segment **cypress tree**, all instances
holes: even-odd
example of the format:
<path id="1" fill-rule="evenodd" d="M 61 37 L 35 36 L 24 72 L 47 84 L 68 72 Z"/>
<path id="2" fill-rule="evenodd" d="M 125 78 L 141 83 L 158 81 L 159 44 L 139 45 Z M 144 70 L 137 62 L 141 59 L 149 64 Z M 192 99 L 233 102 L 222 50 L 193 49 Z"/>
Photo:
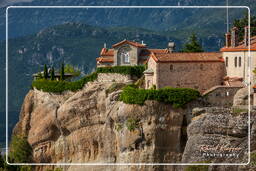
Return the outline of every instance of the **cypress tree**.
<path id="1" fill-rule="evenodd" d="M 51 70 L 51 75 L 50 75 L 52 82 L 55 78 L 55 74 L 54 67 L 52 67 Z"/>
<path id="2" fill-rule="evenodd" d="M 183 50 L 182 48 L 182 52 L 203 52 L 203 50 L 197 39 L 196 35 L 194 33 L 190 36 L 189 40 L 189 43 L 187 43 L 185 44 Z"/>
<path id="3" fill-rule="evenodd" d="M 44 64 L 44 76 L 43 74 L 44 78 L 44 79 L 48 79 L 48 69 L 46 64 Z"/>
<path id="4" fill-rule="evenodd" d="M 64 79 L 64 63 L 61 64 L 60 75 L 60 80 L 63 81 Z"/>

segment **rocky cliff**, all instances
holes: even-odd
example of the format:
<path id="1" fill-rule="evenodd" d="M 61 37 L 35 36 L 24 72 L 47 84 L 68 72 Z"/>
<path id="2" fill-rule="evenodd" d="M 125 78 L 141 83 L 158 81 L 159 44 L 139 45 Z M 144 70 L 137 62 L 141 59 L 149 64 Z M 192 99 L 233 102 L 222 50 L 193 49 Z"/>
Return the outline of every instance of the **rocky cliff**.
<path id="1" fill-rule="evenodd" d="M 60 94 L 53 94 L 31 89 L 26 96 L 21 111 L 19 121 L 14 129 L 13 134 L 26 136 L 33 149 L 33 157 L 35 162 L 50 163 L 152 163 L 211 162 L 247 162 L 247 143 L 248 137 L 247 112 L 243 110 L 236 111 L 232 109 L 215 107 L 201 108 L 193 108 L 197 106 L 201 107 L 199 102 L 192 102 L 182 109 L 174 109 L 172 106 L 154 101 L 146 101 L 144 105 L 137 105 L 125 104 L 118 99 L 121 90 L 109 91 L 112 83 L 105 83 L 93 82 L 87 84 L 83 89 L 77 92 L 67 92 Z M 182 170 L 186 167 L 175 166 L 73 166 L 66 166 L 64 170 L 74 171 L 91 170 L 95 169 L 102 170 L 118 170 L 122 169 L 129 170 Z M 223 153 L 227 153 L 224 149 L 233 148 L 235 148 L 234 153 L 239 156 L 238 158 L 232 157 L 215 157 L 206 155 L 213 153 L 211 147 L 219 148 L 223 147 Z M 253 114 L 253 122 L 251 122 L 252 136 L 252 140 L 254 138 L 255 126 L 254 120 L 256 120 Z M 225 170 L 224 166 L 208 168 L 212 170 Z M 44 170 L 47 168 L 42 166 L 35 169 L 39 170 Z M 234 168 L 240 170 L 247 167 L 237 166 Z M 255 149 L 256 142 L 252 141 L 252 148 Z"/>

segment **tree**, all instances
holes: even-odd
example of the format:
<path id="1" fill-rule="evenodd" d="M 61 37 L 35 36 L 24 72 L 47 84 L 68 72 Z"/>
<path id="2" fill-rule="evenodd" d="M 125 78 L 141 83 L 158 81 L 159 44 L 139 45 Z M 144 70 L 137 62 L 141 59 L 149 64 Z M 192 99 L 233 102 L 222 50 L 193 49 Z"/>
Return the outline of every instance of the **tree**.
<path id="1" fill-rule="evenodd" d="M 245 13 L 244 17 L 239 19 L 235 19 L 233 22 L 233 27 L 237 27 L 238 38 L 239 42 L 243 40 L 244 38 L 244 29 L 247 25 L 248 27 L 248 15 L 249 14 Z M 256 34 L 256 16 L 251 15 L 251 36 L 255 36 Z"/>
<path id="2" fill-rule="evenodd" d="M 11 141 L 10 148 L 9 156 L 11 161 L 18 163 L 27 163 L 32 161 L 32 148 L 25 138 L 23 137 L 17 136 L 13 136 Z"/>
<path id="3" fill-rule="evenodd" d="M 64 79 L 64 71 L 65 73 L 64 68 L 64 63 L 61 64 L 60 75 L 60 80 L 63 81 Z"/>
<path id="4" fill-rule="evenodd" d="M 43 74 L 44 78 L 44 79 L 48 79 L 48 69 L 46 63 L 44 66 L 44 76 Z"/>
<path id="5" fill-rule="evenodd" d="M 81 70 L 80 72 L 79 70 L 74 68 L 72 65 L 68 64 L 66 64 L 64 70 L 65 73 L 70 73 L 74 75 L 74 76 L 78 76 L 81 74 Z"/>
<path id="6" fill-rule="evenodd" d="M 52 81 L 55 80 L 55 74 L 54 67 L 51 68 L 50 78 Z"/>
<path id="7" fill-rule="evenodd" d="M 197 39 L 196 35 L 194 33 L 190 36 L 189 41 L 189 42 L 185 44 L 182 50 L 180 51 L 185 52 L 203 52 L 203 50 Z"/>

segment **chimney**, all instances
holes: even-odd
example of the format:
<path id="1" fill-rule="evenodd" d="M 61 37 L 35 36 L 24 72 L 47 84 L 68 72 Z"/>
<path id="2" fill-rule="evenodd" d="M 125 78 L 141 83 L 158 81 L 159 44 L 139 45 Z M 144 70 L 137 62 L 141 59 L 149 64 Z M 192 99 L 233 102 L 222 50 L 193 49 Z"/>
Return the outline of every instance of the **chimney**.
<path id="1" fill-rule="evenodd" d="M 235 27 L 233 27 L 231 33 L 231 45 L 232 47 L 236 47 L 238 45 L 238 41 L 237 28 Z"/>
<path id="2" fill-rule="evenodd" d="M 226 44 L 225 42 L 226 47 L 230 47 L 231 45 L 231 36 L 230 32 L 229 32 L 225 34 L 225 36 Z"/>
<path id="3" fill-rule="evenodd" d="M 175 43 L 173 42 L 169 42 L 167 48 L 169 52 L 173 52 L 175 48 Z"/>
<path id="4" fill-rule="evenodd" d="M 106 50 L 106 43 L 104 43 L 104 47 Z"/>
<path id="5" fill-rule="evenodd" d="M 248 26 L 244 27 L 244 43 L 245 47 L 248 46 Z"/>

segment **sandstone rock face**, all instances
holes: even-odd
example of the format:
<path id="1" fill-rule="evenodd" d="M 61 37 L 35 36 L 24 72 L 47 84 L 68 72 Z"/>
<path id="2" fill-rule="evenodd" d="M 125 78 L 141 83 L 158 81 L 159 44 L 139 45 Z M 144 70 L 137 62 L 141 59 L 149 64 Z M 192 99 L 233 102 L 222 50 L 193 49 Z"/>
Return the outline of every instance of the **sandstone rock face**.
<path id="1" fill-rule="evenodd" d="M 208 107 L 194 110 L 195 116 L 190 124 L 187 129 L 188 136 L 188 140 L 182 158 L 182 162 L 191 163 L 197 162 L 201 163 L 203 162 L 226 163 L 247 163 L 248 161 L 248 112 L 244 109 L 221 108 L 217 107 Z M 208 170 L 220 171 L 231 170 L 252 170 L 256 167 L 248 165 L 249 166 L 210 166 Z M 251 132 L 251 151 L 254 151 L 256 148 L 255 134 L 256 120 L 256 112 L 254 109 L 251 113 L 251 120 L 250 124 Z"/>
<path id="2" fill-rule="evenodd" d="M 105 91 L 112 83 L 105 83 L 93 82 L 86 85 L 82 90 L 75 92 L 67 92 L 60 94 L 55 94 L 47 93 L 36 90 L 31 90 L 26 97 L 20 115 L 20 120 L 14 130 L 14 134 L 20 134 L 28 136 L 28 141 L 33 147 L 34 162 L 69 163 L 176 163 L 181 161 L 182 153 L 184 148 L 182 142 L 182 127 L 184 115 L 187 111 L 183 109 L 175 109 L 170 105 L 164 104 L 154 101 L 146 101 L 144 105 L 129 105 L 117 100 L 121 91 L 116 91 L 110 94 L 106 94 Z M 81 170 L 95 168 L 95 166 L 66 166 L 66 169 L 71 171 L 75 170 L 79 171 Z M 141 170 L 156 170 L 163 169 L 165 166 L 140 166 Z M 109 167 L 111 171 L 114 169 L 134 170 L 135 166 L 124 166 L 120 167 Z M 177 168 L 176 166 L 171 166 L 167 169 L 172 170 Z M 45 167 L 38 167 L 37 170 L 45 170 Z M 100 171 L 101 166 L 98 167 Z"/>
<path id="3" fill-rule="evenodd" d="M 234 97 L 233 104 L 233 106 L 237 106 L 248 105 L 248 96 L 249 90 L 248 92 L 248 87 L 244 87 L 246 88 L 240 88 L 242 89 L 238 90 Z M 251 87 L 250 94 L 250 100 L 252 106 L 253 98 L 253 90 Z"/>
<path id="4" fill-rule="evenodd" d="M 248 114 L 246 108 L 240 108 L 202 107 L 203 105 L 200 100 L 187 104 L 185 108 L 181 109 L 175 109 L 170 105 L 165 104 L 154 101 L 146 101 L 144 105 L 137 105 L 125 104 L 118 100 L 121 90 L 117 90 L 111 93 L 105 93 L 113 83 L 110 82 L 93 82 L 87 84 L 82 90 L 75 92 L 67 92 L 60 94 L 45 93 L 38 90 L 30 90 L 24 100 L 19 121 L 13 131 L 14 134 L 24 135 L 28 137 L 28 142 L 32 145 L 34 161 L 40 163 L 126 163 L 185 163 L 204 162 L 227 163 L 246 163 L 248 159 Z M 148 171 L 168 170 L 173 171 L 182 171 L 187 167 L 179 166 L 148 165 L 128 166 L 81 166 L 62 166 L 63 170 L 73 171 L 96 170 L 108 170 L 112 171 L 127 170 L 133 171 L 137 170 Z M 251 136 L 251 150 L 256 155 L 256 111 L 252 109 L 250 122 Z M 208 170 L 215 171 L 238 170 L 256 170 L 256 164 L 244 166 L 209 166 Z M 238 94 L 236 100 L 246 98 L 246 91 L 242 89 Z M 37 166 L 36 171 L 43 171 L 52 166 Z M 236 106 L 242 106 L 246 104 L 246 100 L 241 100 Z M 235 154 L 232 157 L 223 156 L 227 154 Z"/>

